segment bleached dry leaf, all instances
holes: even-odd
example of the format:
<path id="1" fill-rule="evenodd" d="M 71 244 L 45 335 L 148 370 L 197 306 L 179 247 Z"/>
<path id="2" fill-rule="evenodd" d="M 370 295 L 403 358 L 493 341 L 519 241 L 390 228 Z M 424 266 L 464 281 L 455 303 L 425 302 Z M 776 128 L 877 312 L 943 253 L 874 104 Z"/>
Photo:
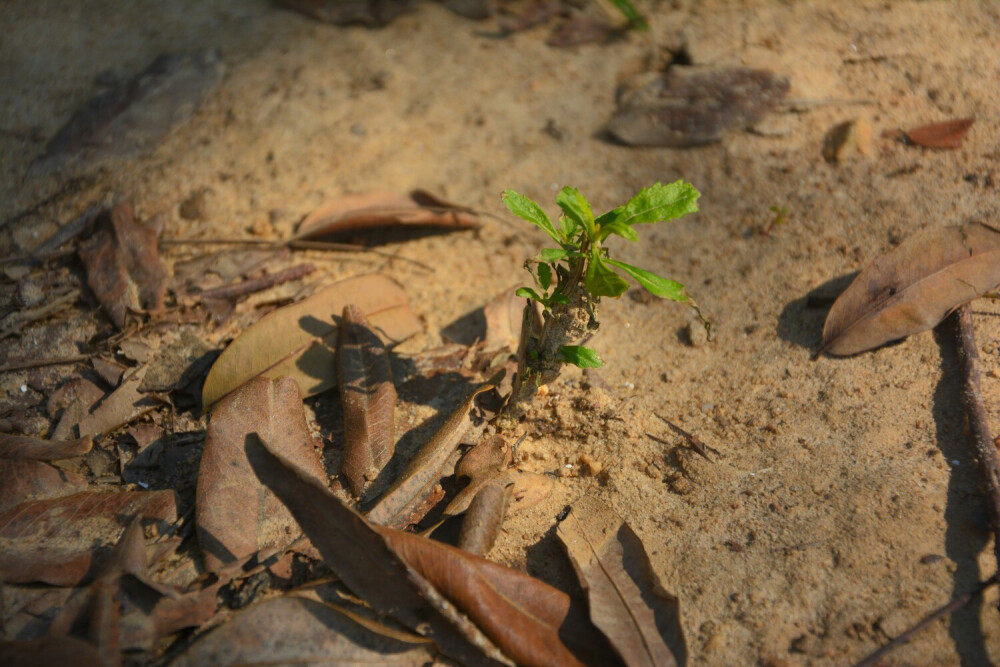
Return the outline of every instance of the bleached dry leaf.
<path id="1" fill-rule="evenodd" d="M 856 354 L 934 327 L 957 307 L 997 287 L 1000 283 L 1000 233 L 982 224 L 975 224 L 930 228 L 908 239 L 889 252 L 873 260 L 834 303 L 825 323 L 820 351 L 840 356 Z"/>
<path id="2" fill-rule="evenodd" d="M 584 496 L 574 504 L 567 518 L 560 523 L 557 532 L 571 559 L 581 584 L 587 593 L 591 619 L 604 634 L 628 666 L 663 667 L 686 663 L 686 650 L 680 623 L 677 599 L 662 591 L 651 568 L 648 557 L 639 538 L 612 509 L 592 497 Z"/>
<path id="3" fill-rule="evenodd" d="M 230 392 L 255 377 L 273 378 L 287 376 L 297 381 L 304 396 L 311 396 L 336 386 L 335 347 L 338 329 L 334 318 L 339 317 L 346 305 L 353 303 L 362 311 L 383 340 L 398 342 L 416 333 L 422 326 L 410 307 L 406 295 L 398 284 L 386 276 L 371 274 L 342 280 L 301 301 L 271 312 L 245 330 L 223 351 L 210 370 L 203 387 L 203 405 L 206 410 Z"/>

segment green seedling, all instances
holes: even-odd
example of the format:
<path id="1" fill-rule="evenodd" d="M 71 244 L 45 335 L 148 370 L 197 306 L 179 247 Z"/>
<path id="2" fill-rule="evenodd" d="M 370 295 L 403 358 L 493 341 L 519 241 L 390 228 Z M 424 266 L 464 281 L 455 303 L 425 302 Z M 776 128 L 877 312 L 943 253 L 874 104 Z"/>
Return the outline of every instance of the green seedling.
<path id="1" fill-rule="evenodd" d="M 789 211 L 788 206 L 781 206 L 773 205 L 768 208 L 775 215 L 772 219 L 760 232 L 765 236 L 769 236 L 772 231 L 784 223 L 787 219 Z"/>
<path id="2" fill-rule="evenodd" d="M 524 264 L 534 279 L 534 287 L 521 287 L 516 294 L 530 300 L 525 308 L 518 354 L 518 370 L 505 412 L 509 424 L 517 420 L 540 386 L 555 380 L 563 364 L 569 363 L 584 368 L 599 368 L 603 363 L 595 351 L 578 344 L 598 329 L 597 310 L 602 297 L 620 297 L 629 287 L 628 277 L 655 296 L 692 305 L 701 317 L 701 312 L 680 283 L 610 257 L 604 244 L 613 234 L 631 241 L 638 241 L 638 225 L 672 220 L 696 211 L 699 192 L 690 184 L 679 181 L 666 185 L 656 184 L 641 191 L 625 204 L 595 217 L 588 202 L 576 188 L 566 187 L 555 197 L 562 214 L 555 224 L 535 201 L 512 190 L 503 192 L 503 201 L 511 212 L 542 229 L 558 246 L 545 248 Z M 539 303 L 544 310 L 544 322 L 539 331 L 532 331 L 531 301 Z M 710 324 L 702 317 L 707 329 Z"/>

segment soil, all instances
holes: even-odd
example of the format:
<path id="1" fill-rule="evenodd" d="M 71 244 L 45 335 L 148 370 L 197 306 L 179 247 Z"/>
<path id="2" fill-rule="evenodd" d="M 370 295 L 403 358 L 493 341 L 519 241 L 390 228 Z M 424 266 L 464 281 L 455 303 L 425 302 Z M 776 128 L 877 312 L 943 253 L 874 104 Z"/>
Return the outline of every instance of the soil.
<path id="1" fill-rule="evenodd" d="M 953 335 L 946 327 L 855 358 L 814 358 L 826 313 L 806 296 L 855 271 L 920 228 L 973 221 L 1000 224 L 1000 2 L 648 2 L 651 32 L 569 49 L 547 47 L 545 27 L 496 38 L 494 25 L 461 19 L 438 4 L 424 4 L 381 29 L 328 26 L 264 1 L 3 4 L 0 55 L 0 234 L 5 254 L 29 251 L 94 200 L 128 198 L 141 220 L 162 214 L 163 238 L 289 237 L 299 219 L 333 196 L 355 192 L 420 188 L 491 214 L 481 230 L 412 240 L 383 248 L 432 268 L 376 256 L 301 251 L 285 263 L 310 261 L 323 281 L 378 269 L 403 283 L 425 327 L 404 349 L 421 350 L 444 342 L 443 329 L 526 277 L 521 262 L 544 244 L 544 236 L 511 219 L 498 197 L 508 187 L 529 195 L 550 209 L 558 188 L 574 184 L 602 211 L 617 205 L 648 184 L 685 179 L 701 190 L 700 213 L 644 230 L 645 243 L 610 242 L 616 256 L 684 283 L 714 324 L 714 341 L 702 342 L 682 305 L 627 296 L 602 303 L 601 332 L 590 342 L 607 364 L 595 376 L 569 371 L 536 402 L 521 453 L 526 469 L 559 474 L 557 488 L 545 502 L 509 517 L 490 558 L 525 570 L 569 591 L 577 584 L 553 530 L 560 510 L 585 493 L 612 505 L 644 541 L 664 588 L 679 596 L 692 665 L 822 665 L 854 662 L 995 571 L 979 469 L 965 431 Z M 33 169 L 48 140 L 95 91 L 96 74 L 138 72 L 163 51 L 218 47 L 227 66 L 223 82 L 190 119 L 143 155 L 115 160 L 73 182 L 66 173 Z M 629 148 L 608 140 L 603 129 L 614 110 L 616 84 L 647 60 L 683 50 L 694 65 L 763 67 L 790 79 L 789 100 L 751 131 L 729 131 L 721 141 L 697 149 Z M 996 586 L 981 600 L 924 631 L 885 664 L 1000 664 Z M 80 344 L 112 331 L 91 296 L 74 308 L 2 342 L 2 358 L 25 359 L 80 354 Z M 38 399 L 76 372 L 70 365 L 0 374 L 5 409 Z M 977 120 L 959 150 L 912 147 L 885 133 L 970 115 Z M 980 314 L 976 319 L 989 415 L 1000 420 L 1000 319 Z M 873 127 L 872 154 L 824 160 L 824 136 L 838 124 L 855 118 Z M 219 349 L 259 314 L 253 304 L 296 293 L 293 283 L 243 303 L 221 328 L 185 327 Z M 54 424 L 27 410 L 21 429 L 45 437 Z M 699 437 L 712 451 L 704 459 L 664 419 Z M 154 346 L 177 337 L 176 326 L 140 332 Z M 766 233 L 773 207 L 787 207 L 787 219 Z M 192 248 L 164 249 L 170 263 L 192 254 Z M 10 217 L 49 197 L 51 202 L 14 222 Z M 321 414 L 327 397 L 309 402 Z M 205 427 L 189 415 L 186 429 Z M 999 310 L 985 301 L 976 312 Z"/>

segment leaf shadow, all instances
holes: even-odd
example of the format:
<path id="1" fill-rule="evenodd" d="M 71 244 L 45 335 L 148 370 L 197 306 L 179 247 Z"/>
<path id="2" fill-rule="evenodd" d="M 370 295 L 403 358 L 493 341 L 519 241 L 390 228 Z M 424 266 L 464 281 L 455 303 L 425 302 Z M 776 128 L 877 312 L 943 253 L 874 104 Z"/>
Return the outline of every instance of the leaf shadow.
<path id="1" fill-rule="evenodd" d="M 963 465 L 951 465 L 944 516 L 945 524 L 945 554 L 954 563 L 953 584 L 953 597 L 965 594 L 976 586 L 985 576 L 979 570 L 977 557 L 989 540 L 988 518 L 981 490 L 981 472 L 975 458 L 970 436 L 964 433 L 965 420 L 959 354 L 953 323 L 955 318 L 950 317 L 933 330 L 941 352 L 941 377 L 934 391 L 932 413 L 935 426 L 935 439 L 937 450 L 928 450 L 928 456 L 938 452 L 948 461 L 958 461 Z M 948 621 L 948 631 L 963 667 L 991 664 L 985 641 L 985 629 L 981 626 L 983 598 L 979 597 L 976 601 L 951 614 Z"/>
<path id="2" fill-rule="evenodd" d="M 805 295 L 786 304 L 779 316 L 777 326 L 777 334 L 781 339 L 809 350 L 815 355 L 821 345 L 823 325 L 830 308 L 835 300 L 854 280 L 859 272 L 853 272 L 832 279 L 809 291 Z"/>

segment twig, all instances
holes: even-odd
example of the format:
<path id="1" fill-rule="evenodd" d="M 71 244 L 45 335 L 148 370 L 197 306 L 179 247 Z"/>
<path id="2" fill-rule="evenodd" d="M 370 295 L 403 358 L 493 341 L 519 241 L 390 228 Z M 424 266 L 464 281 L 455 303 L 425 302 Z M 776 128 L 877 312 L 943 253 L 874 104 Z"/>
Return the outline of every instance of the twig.
<path id="1" fill-rule="evenodd" d="M 64 294 L 60 295 L 44 305 L 12 314 L 8 319 L 9 323 L 7 327 L 0 332 L 0 340 L 18 333 L 26 325 L 45 318 L 76 302 L 80 296 L 80 290 L 74 289 Z"/>
<path id="2" fill-rule="evenodd" d="M 719 455 L 719 452 L 708 446 L 697 436 L 687 431 L 668 419 L 655 412 L 654 415 L 664 422 L 676 433 L 685 438 L 692 448 L 695 451 L 707 460 L 714 463 L 708 455 L 707 450 L 711 449 L 715 454 Z"/>
<path id="3" fill-rule="evenodd" d="M 90 357 L 86 355 L 78 355 L 74 356 L 31 360 L 23 360 L 8 363 L 0 366 L 0 373 L 4 372 L 48 366 L 73 364 L 87 361 Z"/>
<path id="4" fill-rule="evenodd" d="M 872 667 L 884 656 L 909 641 L 918 633 L 940 619 L 961 609 L 975 600 L 988 588 L 998 582 L 995 575 L 986 581 L 982 582 L 973 590 L 957 597 L 947 604 L 935 610 L 909 629 L 872 653 L 857 663 L 854 667 Z"/>
<path id="5" fill-rule="evenodd" d="M 239 283 L 224 286 L 204 291 L 198 294 L 199 299 L 234 299 L 252 293 L 264 290 L 283 283 L 298 279 L 312 273 L 316 268 L 309 263 L 293 266 L 277 272 L 263 275 L 257 278 L 246 280 Z"/>
<path id="6" fill-rule="evenodd" d="M 969 305 L 964 305 L 952 316 L 955 320 L 960 351 L 962 382 L 962 393 L 966 408 L 967 416 L 975 450 L 987 482 L 987 502 L 994 539 L 994 556 L 1000 573 L 1000 462 L 990 429 L 981 391 L 978 361 L 979 357 L 976 345 L 973 324 Z"/>

